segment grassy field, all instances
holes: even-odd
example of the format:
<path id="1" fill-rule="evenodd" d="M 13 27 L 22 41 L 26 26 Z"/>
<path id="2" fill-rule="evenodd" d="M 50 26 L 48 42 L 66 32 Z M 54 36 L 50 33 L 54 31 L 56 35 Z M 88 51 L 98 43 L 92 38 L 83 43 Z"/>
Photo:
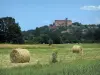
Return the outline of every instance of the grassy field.
<path id="1" fill-rule="evenodd" d="M 79 44 L 82 46 L 84 51 L 83 56 L 82 56 L 79 54 L 73 54 L 71 50 L 71 49 L 74 44 L 61 44 L 55 45 L 55 44 L 51 47 L 50 48 L 47 44 L 45 45 L 46 44 L 36 45 L 21 45 L 5 44 L 0 44 L 0 75 L 100 75 L 100 44 Z M 14 48 L 25 48 L 29 50 L 31 54 L 31 59 L 29 63 L 12 63 L 11 64 L 9 55 L 11 51 Z M 58 51 L 58 62 L 54 64 L 50 63 L 51 57 L 51 55 L 54 49 L 57 49 Z M 38 59 L 38 63 L 37 61 Z"/>

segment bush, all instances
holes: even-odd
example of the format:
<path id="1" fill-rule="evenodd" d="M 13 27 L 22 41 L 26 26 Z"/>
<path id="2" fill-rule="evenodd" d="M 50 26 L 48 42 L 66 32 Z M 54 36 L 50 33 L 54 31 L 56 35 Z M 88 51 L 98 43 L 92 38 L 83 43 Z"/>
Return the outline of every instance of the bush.
<path id="1" fill-rule="evenodd" d="M 54 63 L 58 62 L 57 59 L 57 55 L 58 53 L 56 49 L 54 52 L 53 50 L 52 57 L 52 63 Z"/>

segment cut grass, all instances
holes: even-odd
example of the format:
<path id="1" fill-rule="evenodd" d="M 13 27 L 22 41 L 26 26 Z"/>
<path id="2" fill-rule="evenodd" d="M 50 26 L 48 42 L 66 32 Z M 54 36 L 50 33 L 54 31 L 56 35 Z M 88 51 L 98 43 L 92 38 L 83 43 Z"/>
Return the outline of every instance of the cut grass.
<path id="1" fill-rule="evenodd" d="M 82 60 L 84 61 L 79 60 L 69 63 L 64 64 L 66 63 L 59 63 L 47 65 L 43 65 L 39 64 L 27 66 L 21 67 L 22 66 L 16 67 L 15 67 L 8 69 L 10 68 L 2 69 L 1 70 L 1 75 L 100 75 L 100 62 L 99 64 L 100 61 L 98 60 L 90 60 L 92 61 L 88 60 L 86 61 Z"/>
<path id="2" fill-rule="evenodd" d="M 80 44 L 83 48 L 84 54 L 83 52 L 83 56 L 81 56 L 78 54 L 73 54 L 71 50 L 71 49 L 74 44 L 64 44 L 58 45 L 60 44 L 56 45 L 54 43 L 53 47 L 49 47 L 48 45 L 21 45 L 5 44 L 0 44 L 0 75 L 100 75 L 100 44 Z M 29 50 L 31 54 L 31 61 L 28 63 L 18 63 L 14 64 L 16 63 L 11 63 L 10 60 L 9 55 L 11 51 L 14 48 L 25 48 Z M 50 64 L 50 60 L 53 49 L 57 49 L 58 51 L 58 60 L 59 62 L 55 64 Z M 39 63 L 37 65 L 37 61 L 38 59 Z"/>

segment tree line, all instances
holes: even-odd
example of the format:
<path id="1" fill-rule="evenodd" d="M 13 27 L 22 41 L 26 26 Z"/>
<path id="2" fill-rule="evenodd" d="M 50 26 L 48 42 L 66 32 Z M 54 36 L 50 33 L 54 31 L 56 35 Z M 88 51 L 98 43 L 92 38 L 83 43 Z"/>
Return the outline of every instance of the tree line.
<path id="1" fill-rule="evenodd" d="M 25 42 L 28 43 L 41 43 L 41 44 L 43 43 L 48 44 L 50 40 L 52 40 L 54 44 L 58 44 L 69 43 L 99 43 L 100 41 L 100 24 L 94 24 L 84 25 L 80 23 L 76 22 L 75 21 L 72 25 L 68 26 L 67 25 L 65 26 L 54 26 L 53 24 L 47 25 L 40 27 L 38 27 L 34 30 L 23 31 L 22 33 L 24 37 Z"/>
<path id="2" fill-rule="evenodd" d="M 51 42 L 55 44 L 71 43 L 100 43 L 100 24 L 91 24 L 85 25 L 78 22 L 71 23 L 73 24 L 68 26 L 67 25 L 65 26 L 55 26 L 54 24 L 46 25 L 45 25 L 41 27 L 35 27 L 37 28 L 33 30 L 21 31 L 21 29 L 18 22 L 17 24 L 15 20 L 15 19 L 11 17 L 3 17 L 1 18 L 0 19 L 0 43 L 10 43 L 21 44 L 25 43 L 30 44 L 45 44 L 43 43 L 47 44 Z"/>

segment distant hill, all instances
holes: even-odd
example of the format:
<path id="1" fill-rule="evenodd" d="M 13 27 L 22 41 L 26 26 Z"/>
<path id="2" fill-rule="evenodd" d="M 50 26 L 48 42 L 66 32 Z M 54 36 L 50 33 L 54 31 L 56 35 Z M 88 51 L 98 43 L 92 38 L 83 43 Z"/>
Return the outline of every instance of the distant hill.
<path id="1" fill-rule="evenodd" d="M 56 44 L 67 43 L 73 43 L 88 42 L 86 43 L 92 42 L 90 43 L 96 42 L 100 42 L 100 33 L 99 35 L 100 29 L 99 31 L 100 27 L 100 24 L 96 25 L 94 24 L 84 25 L 80 23 L 76 22 L 72 23 L 71 25 L 67 26 L 68 25 L 62 26 L 57 26 L 53 24 L 50 24 L 48 27 L 47 25 L 40 27 L 35 27 L 37 28 L 33 30 L 23 31 L 22 32 L 23 36 L 26 43 L 45 43 L 47 44 L 49 39 L 51 39 L 54 41 L 52 42 Z"/>

